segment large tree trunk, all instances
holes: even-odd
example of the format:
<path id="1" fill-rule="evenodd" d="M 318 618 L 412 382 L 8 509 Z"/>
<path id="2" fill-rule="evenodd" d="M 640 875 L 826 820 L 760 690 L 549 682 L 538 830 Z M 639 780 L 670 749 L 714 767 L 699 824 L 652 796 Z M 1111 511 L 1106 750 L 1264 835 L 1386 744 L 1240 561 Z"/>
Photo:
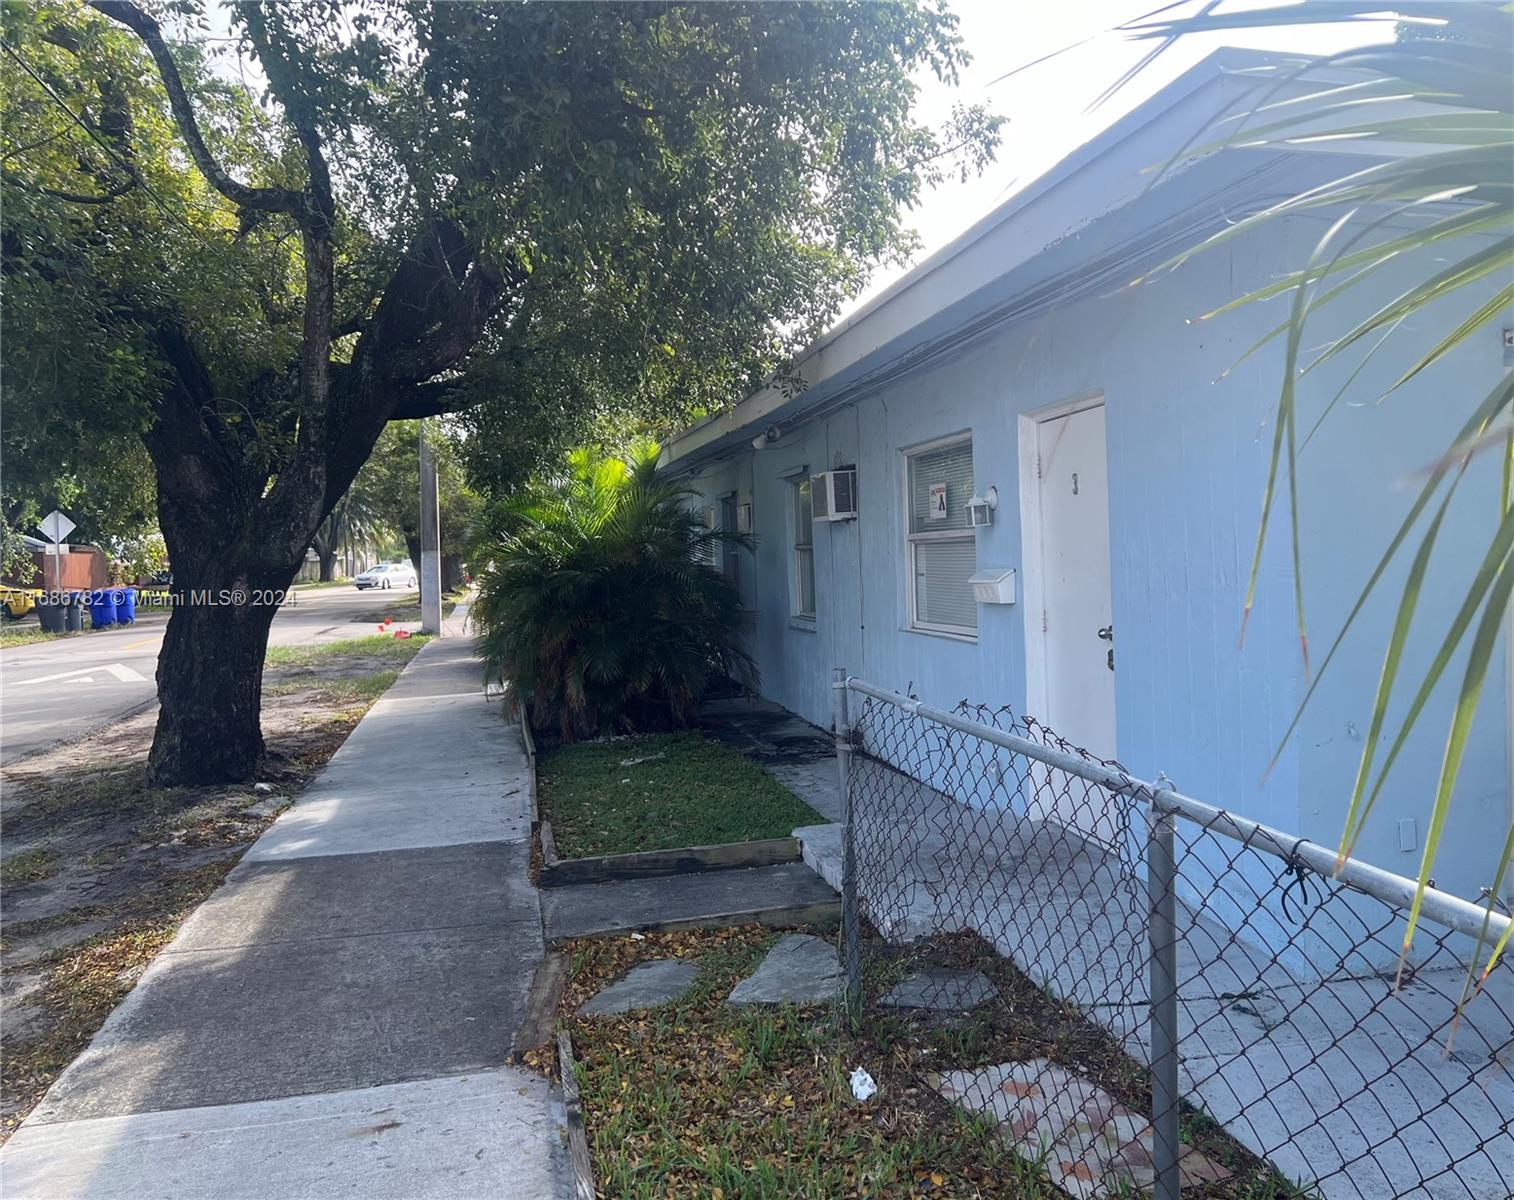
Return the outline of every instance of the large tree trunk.
<path id="1" fill-rule="evenodd" d="M 245 575 L 238 577 L 232 564 L 224 571 L 209 570 L 194 581 L 175 579 L 175 599 L 160 653 L 157 677 L 160 711 L 148 765 L 151 778 L 158 783 L 216 783 L 246 780 L 253 774 L 264 750 L 260 721 L 262 675 L 270 625 L 278 607 L 263 589 L 249 587 Z"/>
<path id="2" fill-rule="evenodd" d="M 333 546 L 327 550 L 318 549 L 319 565 L 319 581 L 328 582 L 334 579 L 337 554 L 337 547 Z"/>
<path id="3" fill-rule="evenodd" d="M 156 346 L 167 368 L 153 423 L 143 436 L 157 477 L 159 523 L 174 567 L 177 598 L 159 658 L 159 722 L 149 760 L 149 777 L 158 787 L 248 780 L 264 752 L 259 719 L 263 662 L 276 599 L 291 583 L 321 525 L 347 489 L 403 397 L 428 401 L 415 384 L 452 367 L 478 334 L 439 357 L 424 356 L 405 367 L 413 374 L 387 374 L 380 348 L 412 346 L 448 315 L 456 277 L 467 265 L 434 235 L 436 247 L 405 259 L 334 387 L 329 385 L 330 249 L 306 230 L 307 283 L 306 330 L 299 369 L 258 379 L 234 411 L 285 412 L 294 397 L 301 414 L 285 442 L 268 442 L 259 424 L 226 418 L 219 389 L 181 322 L 167 317 L 152 330 Z M 480 297 L 493 294 L 492 276 L 482 276 Z M 270 463 L 270 444 L 283 455 Z"/>
<path id="4" fill-rule="evenodd" d="M 249 779 L 263 753 L 260 717 L 262 672 L 270 625 L 284 590 L 293 580 L 324 514 L 314 483 L 304 489 L 313 495 L 289 506 L 281 521 L 269 520 L 272 498 L 249 499 L 265 489 L 262 472 L 219 442 L 211 403 L 216 392 L 208 372 L 179 325 L 167 321 L 155 331 L 163 357 L 173 368 L 159 402 L 158 418 L 143 437 L 156 469 L 159 524 L 174 571 L 173 605 L 158 661 L 159 718 L 149 758 L 149 779 L 158 786 L 213 784 Z M 285 486 L 292 489 L 303 481 L 286 472 Z"/>
<path id="5" fill-rule="evenodd" d="M 248 382 L 236 368 L 217 384 L 188 324 L 156 298 L 121 297 L 122 324 L 149 335 L 161 361 L 163 386 L 143 440 L 155 466 L 160 524 L 175 572 L 176 598 L 158 662 L 159 721 L 149 761 L 154 784 L 177 785 L 243 780 L 252 774 L 263 751 L 259 720 L 262 668 L 276 599 L 292 582 L 312 539 L 354 478 L 387 421 L 447 412 L 451 384 L 442 380 L 462 365 L 506 300 L 506 285 L 525 286 L 524 270 L 507 275 L 480 259 L 478 233 L 440 215 L 423 222 L 376 296 L 361 301 L 356 342 L 335 362 L 336 290 L 332 236 L 338 217 L 317 109 L 304 67 L 284 47 L 291 36 L 258 5 L 244 6 L 242 30 L 263 67 L 269 94 L 281 107 L 285 132 L 305 153 L 305 182 L 298 188 L 243 183 L 225 168 L 207 143 L 169 40 L 153 14 L 126 0 L 90 0 L 90 5 L 133 33 L 150 53 L 186 155 L 206 182 L 238 209 L 246 233 L 257 219 L 285 222 L 299 233 L 305 275 L 298 355 L 280 371 L 264 371 Z M 125 154 L 112 152 L 140 184 Z"/>
<path id="6" fill-rule="evenodd" d="M 403 535 L 411 565 L 418 573 L 421 568 L 421 541 L 419 529 L 412 530 L 407 529 L 403 531 Z"/>

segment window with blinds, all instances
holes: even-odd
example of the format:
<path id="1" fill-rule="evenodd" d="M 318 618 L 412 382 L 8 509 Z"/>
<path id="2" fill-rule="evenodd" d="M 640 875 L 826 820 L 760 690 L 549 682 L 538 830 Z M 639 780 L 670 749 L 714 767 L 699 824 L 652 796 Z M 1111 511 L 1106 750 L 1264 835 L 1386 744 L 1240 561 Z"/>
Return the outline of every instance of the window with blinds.
<path id="1" fill-rule="evenodd" d="M 909 455 L 910 534 L 965 530 L 969 528 L 966 505 L 973 492 L 972 442 L 969 438 Z"/>
<path id="2" fill-rule="evenodd" d="M 813 551 L 813 518 L 811 485 L 809 477 L 794 482 L 792 504 L 794 518 L 793 541 L 793 616 L 812 620 L 816 614 Z"/>
<path id="3" fill-rule="evenodd" d="M 971 437 L 930 446 L 907 457 L 908 527 L 908 560 L 910 576 L 910 627 L 931 631 L 976 635 L 977 607 L 969 580 L 976 570 L 976 538 L 968 522 L 966 505 L 974 490 Z"/>

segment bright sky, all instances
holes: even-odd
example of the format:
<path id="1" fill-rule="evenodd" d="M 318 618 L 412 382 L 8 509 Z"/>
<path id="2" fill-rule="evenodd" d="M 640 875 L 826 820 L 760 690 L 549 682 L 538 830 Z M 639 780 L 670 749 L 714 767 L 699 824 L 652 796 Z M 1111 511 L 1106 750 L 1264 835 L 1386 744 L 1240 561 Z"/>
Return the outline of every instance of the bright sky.
<path id="1" fill-rule="evenodd" d="M 944 245 L 1045 170 L 1218 47 L 1229 45 L 1323 54 L 1393 37 L 1393 23 L 1306 26 L 1268 30 L 1239 30 L 1220 35 L 1190 35 L 1172 47 L 1109 100 L 1090 112 L 1089 105 L 1157 43 L 1127 39 L 1110 31 L 1159 7 L 1157 0 L 950 0 L 973 58 L 955 90 L 930 78 L 923 80 L 921 117 L 934 124 L 946 119 L 954 103 L 983 103 L 1007 119 L 997 159 L 982 176 L 963 184 L 952 178 L 926 196 L 909 219 L 923 241 L 916 262 Z M 908 267 L 885 269 L 850 307 L 857 307 L 907 271 Z M 1005 80 L 1007 73 L 1070 45 L 1077 47 Z M 1223 11 L 1278 6 L 1253 2 L 1227 5 Z M 1195 1 L 1177 7 L 1165 16 L 1186 15 L 1199 7 Z"/>

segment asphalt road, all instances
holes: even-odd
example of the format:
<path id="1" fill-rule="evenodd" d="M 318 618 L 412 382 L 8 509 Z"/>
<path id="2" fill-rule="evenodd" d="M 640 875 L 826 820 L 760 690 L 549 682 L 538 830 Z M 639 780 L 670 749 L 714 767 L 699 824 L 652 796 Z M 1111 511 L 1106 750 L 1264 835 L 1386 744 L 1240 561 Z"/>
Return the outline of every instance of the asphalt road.
<path id="1" fill-rule="evenodd" d="M 59 742 L 72 740 L 153 702 L 157 659 L 167 619 L 166 610 L 140 610 L 136 625 L 4 649 L 0 654 L 0 762 L 9 763 Z M 362 628 L 370 614 L 415 599 L 415 594 L 396 591 L 360 591 L 349 585 L 326 588 L 296 589 L 293 601 L 284 603 L 273 622 L 270 639 L 272 645 L 306 644 L 361 635 L 374 630 Z"/>

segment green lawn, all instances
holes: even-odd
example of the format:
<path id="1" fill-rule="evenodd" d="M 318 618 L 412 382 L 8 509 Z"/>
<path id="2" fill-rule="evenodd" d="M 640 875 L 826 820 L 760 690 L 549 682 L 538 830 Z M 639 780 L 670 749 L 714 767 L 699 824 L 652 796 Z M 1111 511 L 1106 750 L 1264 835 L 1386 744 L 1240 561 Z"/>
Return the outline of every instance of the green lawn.
<path id="1" fill-rule="evenodd" d="M 566 745 L 543 754 L 538 763 L 542 814 L 551 821 L 559 855 L 565 858 L 734 842 L 788 836 L 794 828 L 823 822 L 823 818 L 748 758 L 695 732 Z"/>
<path id="2" fill-rule="evenodd" d="M 311 590 L 351 585 L 352 579 L 344 577 L 335 579 L 322 581 L 318 580 L 311 580 L 298 582 L 292 585 L 294 589 Z"/>

